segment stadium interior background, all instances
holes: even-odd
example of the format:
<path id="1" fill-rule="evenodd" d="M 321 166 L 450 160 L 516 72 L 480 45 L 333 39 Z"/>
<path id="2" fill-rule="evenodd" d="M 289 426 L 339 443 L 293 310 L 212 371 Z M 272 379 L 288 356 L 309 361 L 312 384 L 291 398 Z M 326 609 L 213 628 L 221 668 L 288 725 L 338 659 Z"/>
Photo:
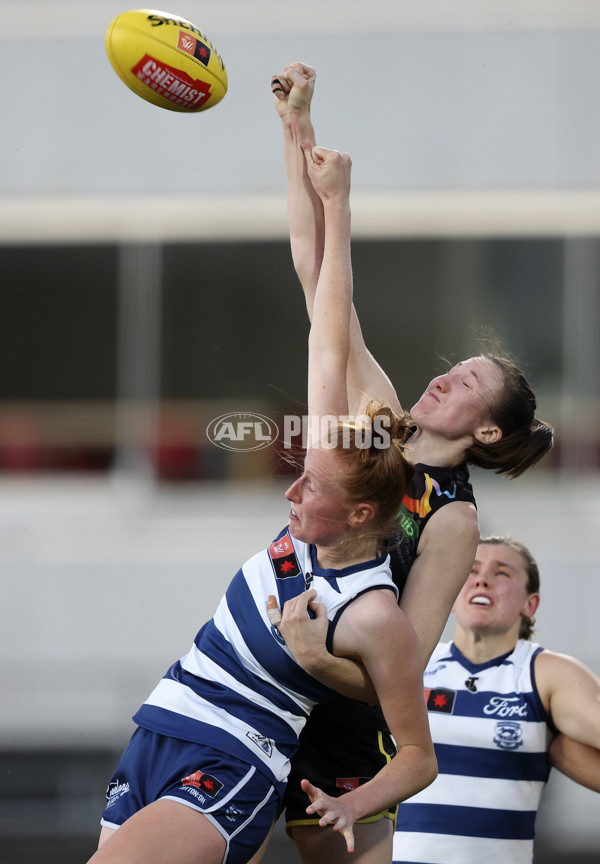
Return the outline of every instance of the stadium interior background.
<path id="1" fill-rule="evenodd" d="M 600 457 L 600 8 L 590 2 L 444 2 L 308 0 L 296 12 L 273 0 L 222 0 L 216 7 L 180 0 L 175 10 L 203 28 L 221 52 L 229 71 L 229 91 L 223 102 L 204 115 L 183 117 L 144 103 L 120 83 L 104 54 L 104 30 L 123 6 L 108 0 L 0 0 L 0 69 L 6 82 L 0 166 L 0 270 L 3 324 L 0 345 L 0 676 L 0 856 L 4 862 L 82 862 L 94 848 L 107 778 L 131 731 L 130 716 L 171 661 L 182 654 L 242 560 L 266 542 L 287 517 L 283 493 L 291 472 L 277 444 L 251 453 L 220 450 L 206 436 L 209 422 L 227 412 L 261 413 L 275 421 L 304 413 L 307 322 L 288 247 L 280 128 L 269 97 L 269 78 L 290 60 L 303 59 L 318 68 L 314 113 L 319 142 L 352 154 L 355 298 L 368 342 L 409 406 L 444 365 L 497 341 L 525 367 L 539 397 L 539 415 L 557 427 L 556 446 L 544 463 L 512 483 L 474 471 L 483 533 L 511 533 L 530 547 L 541 566 L 543 598 L 537 625 L 539 642 L 578 657 L 599 673 Z M 598 796 L 553 773 L 539 814 L 535 861 L 544 864 L 597 862 L 600 841 Z M 265 862 L 300 860 L 279 826 Z"/>

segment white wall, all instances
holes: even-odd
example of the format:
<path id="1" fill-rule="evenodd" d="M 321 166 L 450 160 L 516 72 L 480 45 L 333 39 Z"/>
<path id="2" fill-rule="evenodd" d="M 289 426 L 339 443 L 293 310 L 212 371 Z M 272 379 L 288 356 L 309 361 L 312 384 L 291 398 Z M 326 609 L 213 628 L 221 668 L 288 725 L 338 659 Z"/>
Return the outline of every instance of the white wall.
<path id="1" fill-rule="evenodd" d="M 172 5 L 206 31 L 226 61 L 231 86 L 225 100 L 205 114 L 184 116 L 149 105 L 130 92 L 112 70 L 104 50 L 104 32 L 112 17 L 124 9 L 121 2 L 5 0 L 0 5 L 0 73 L 4 95 L 0 157 L 0 193 L 7 195 L 50 193 L 86 194 L 243 192 L 283 190 L 278 121 L 271 103 L 269 80 L 284 64 L 300 58 L 316 66 L 319 76 L 314 112 L 320 143 L 349 151 L 354 159 L 354 188 L 358 191 L 517 188 L 540 189 L 595 188 L 600 185 L 600 116 L 596 110 L 600 84 L 600 10 L 590 3 L 496 3 L 456 2 L 448 14 L 447 4 L 404 2 L 312 2 L 294 10 L 274 0 L 250 3 L 234 0 L 211 7 L 187 0 Z"/>

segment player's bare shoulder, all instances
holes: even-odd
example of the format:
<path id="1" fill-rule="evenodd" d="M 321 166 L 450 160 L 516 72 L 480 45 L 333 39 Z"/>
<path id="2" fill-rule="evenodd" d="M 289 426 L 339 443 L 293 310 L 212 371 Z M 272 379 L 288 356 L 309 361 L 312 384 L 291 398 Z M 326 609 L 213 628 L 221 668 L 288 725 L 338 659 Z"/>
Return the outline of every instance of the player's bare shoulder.
<path id="1" fill-rule="evenodd" d="M 372 643 L 381 639 L 385 639 L 386 635 L 397 630 L 401 622 L 408 620 L 398 606 L 396 594 L 393 590 L 377 590 L 368 591 L 356 598 L 346 607 L 337 624 L 334 639 L 335 653 L 350 656 L 356 653 L 356 646 Z"/>
<path id="2" fill-rule="evenodd" d="M 476 547 L 480 535 L 480 531 L 477 510 L 473 503 L 464 501 L 455 501 L 447 504 L 433 513 L 424 529 L 419 542 L 418 554 L 421 555 L 427 545 L 443 546 L 447 549 L 447 542 L 464 542 Z"/>

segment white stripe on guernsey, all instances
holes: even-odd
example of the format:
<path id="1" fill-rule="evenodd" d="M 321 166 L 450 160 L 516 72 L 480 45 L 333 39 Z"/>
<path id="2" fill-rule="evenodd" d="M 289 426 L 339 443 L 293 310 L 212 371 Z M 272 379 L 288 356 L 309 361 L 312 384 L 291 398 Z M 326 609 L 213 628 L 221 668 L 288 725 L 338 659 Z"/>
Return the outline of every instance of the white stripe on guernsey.
<path id="1" fill-rule="evenodd" d="M 515 780 L 493 779 L 456 775 L 440 774 L 432 784 L 408 800 L 411 803 L 448 805 L 506 810 L 536 811 L 545 783 L 540 781 L 519 781 L 519 798 L 515 794 Z"/>
<path id="2" fill-rule="evenodd" d="M 433 740 L 437 744 L 443 744 L 456 745 L 457 737 L 456 724 L 460 722 L 460 741 L 469 741 L 469 746 L 504 752 L 494 740 L 497 736 L 496 726 L 505 722 L 517 722 L 520 728 L 522 743 L 516 752 L 540 752 L 540 726 L 547 725 L 541 721 L 527 721 L 521 718 L 500 718 L 496 716 L 486 717 L 470 717 L 459 715 L 446 715 L 429 711 L 429 717 L 430 727 Z M 549 741 L 549 731 L 546 739 Z"/>
<path id="3" fill-rule="evenodd" d="M 532 840 L 503 840 L 442 834 L 433 835 L 408 832 L 395 832 L 393 842 L 393 861 L 410 862 L 414 864 L 482 864 L 485 860 L 497 864 L 532 864 Z"/>
<path id="4" fill-rule="evenodd" d="M 259 747 L 248 747 L 250 733 L 262 738 L 263 733 L 244 723 L 226 711 L 201 698 L 188 687 L 170 679 L 161 679 L 144 704 L 160 707 L 227 731 L 235 737 L 248 749 L 258 755 L 280 781 L 285 780 L 289 772 L 289 760 L 274 746 L 270 757 Z"/>
<path id="5" fill-rule="evenodd" d="M 182 668 L 200 678 L 215 682 L 226 687 L 247 700 L 283 720 L 291 727 L 295 734 L 299 735 L 305 723 L 305 716 L 300 717 L 276 706 L 268 699 L 262 696 L 259 691 L 248 687 L 242 684 L 218 664 L 205 654 L 199 651 L 194 643 L 189 653 L 182 662 Z"/>
<path id="6" fill-rule="evenodd" d="M 223 597 L 213 617 L 215 626 L 234 648 L 237 654 L 242 658 L 244 666 L 259 677 L 267 681 L 274 687 L 300 706 L 303 714 L 309 714 L 316 702 L 284 686 L 273 677 L 269 673 L 262 665 L 258 663 L 254 655 L 250 651 L 230 611 L 225 599 Z M 285 650 L 290 658 L 294 659 L 286 646 L 281 646 L 273 638 L 273 650 Z M 271 624 L 267 621 L 266 626 L 270 633 Z"/>

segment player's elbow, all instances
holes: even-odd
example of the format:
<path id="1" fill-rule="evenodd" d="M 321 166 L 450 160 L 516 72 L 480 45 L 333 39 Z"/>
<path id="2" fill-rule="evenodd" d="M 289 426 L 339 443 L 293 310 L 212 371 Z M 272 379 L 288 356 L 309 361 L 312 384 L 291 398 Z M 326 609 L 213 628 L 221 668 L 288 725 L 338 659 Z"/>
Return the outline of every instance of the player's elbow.
<path id="1" fill-rule="evenodd" d="M 433 748 L 424 751 L 421 760 L 421 769 L 419 772 L 420 792 L 434 782 L 438 775 L 438 763 Z"/>
<path id="2" fill-rule="evenodd" d="M 423 778 L 424 782 L 423 789 L 432 784 L 437 777 L 439 772 L 438 763 L 434 752 L 426 755 L 426 765 L 423 772 Z"/>

